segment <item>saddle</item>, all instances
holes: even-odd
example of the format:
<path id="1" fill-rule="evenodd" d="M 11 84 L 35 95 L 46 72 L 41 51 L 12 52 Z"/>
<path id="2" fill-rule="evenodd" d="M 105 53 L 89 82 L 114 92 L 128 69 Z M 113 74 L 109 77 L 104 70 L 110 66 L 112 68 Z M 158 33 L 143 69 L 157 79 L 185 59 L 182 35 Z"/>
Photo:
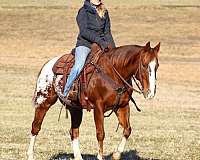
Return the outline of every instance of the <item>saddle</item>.
<path id="1" fill-rule="evenodd" d="M 95 63 L 96 64 L 103 53 L 100 47 L 95 43 L 91 45 L 91 52 L 88 57 L 87 59 L 84 67 L 77 79 L 75 80 L 71 89 L 69 93 L 69 101 L 70 99 L 73 103 L 81 105 L 83 109 L 87 109 L 89 112 L 93 107 L 93 106 L 88 100 L 87 93 L 86 95 L 86 90 L 93 73 L 97 68 L 95 67 Z M 67 78 L 70 73 L 71 69 L 73 66 L 75 60 L 74 53 L 73 55 L 74 51 L 73 49 L 72 52 L 69 54 L 65 54 L 57 60 L 53 67 L 53 72 L 56 76 L 59 75 L 63 75 L 63 76 L 60 82 L 61 87 L 62 91 L 63 92 L 66 81 Z"/>

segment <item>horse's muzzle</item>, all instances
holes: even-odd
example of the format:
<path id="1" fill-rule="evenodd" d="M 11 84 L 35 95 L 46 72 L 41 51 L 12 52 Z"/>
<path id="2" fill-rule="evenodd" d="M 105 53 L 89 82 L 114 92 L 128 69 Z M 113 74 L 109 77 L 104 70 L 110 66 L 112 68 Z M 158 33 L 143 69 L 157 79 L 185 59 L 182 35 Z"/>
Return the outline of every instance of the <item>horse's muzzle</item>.
<path id="1" fill-rule="evenodd" d="M 150 90 L 145 91 L 147 92 L 143 92 L 144 98 L 147 99 L 153 99 L 155 95 L 155 92 L 151 92 Z"/>

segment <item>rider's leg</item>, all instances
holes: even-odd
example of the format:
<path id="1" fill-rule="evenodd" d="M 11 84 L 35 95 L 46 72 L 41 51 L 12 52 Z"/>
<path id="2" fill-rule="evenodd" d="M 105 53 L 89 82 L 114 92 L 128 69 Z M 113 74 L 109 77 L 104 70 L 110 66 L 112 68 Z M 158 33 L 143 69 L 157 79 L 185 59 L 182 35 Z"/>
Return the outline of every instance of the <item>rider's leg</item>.
<path id="1" fill-rule="evenodd" d="M 67 96 L 72 85 L 74 81 L 80 73 L 82 69 L 83 68 L 87 57 L 90 51 L 90 48 L 84 46 L 80 46 L 75 49 L 75 63 L 68 77 L 67 82 L 64 89 L 64 96 Z"/>

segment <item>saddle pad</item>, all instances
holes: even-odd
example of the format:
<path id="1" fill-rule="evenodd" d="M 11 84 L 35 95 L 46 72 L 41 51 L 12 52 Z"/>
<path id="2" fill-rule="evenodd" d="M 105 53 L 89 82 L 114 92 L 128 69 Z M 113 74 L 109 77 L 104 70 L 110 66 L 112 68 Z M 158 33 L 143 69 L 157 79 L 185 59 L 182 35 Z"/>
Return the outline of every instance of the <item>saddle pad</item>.
<path id="1" fill-rule="evenodd" d="M 52 69 L 54 74 L 57 75 L 63 75 L 65 72 L 65 74 L 69 74 L 70 70 L 72 67 L 74 63 L 74 56 L 71 54 L 65 54 L 61 57 L 60 57 L 54 65 Z"/>

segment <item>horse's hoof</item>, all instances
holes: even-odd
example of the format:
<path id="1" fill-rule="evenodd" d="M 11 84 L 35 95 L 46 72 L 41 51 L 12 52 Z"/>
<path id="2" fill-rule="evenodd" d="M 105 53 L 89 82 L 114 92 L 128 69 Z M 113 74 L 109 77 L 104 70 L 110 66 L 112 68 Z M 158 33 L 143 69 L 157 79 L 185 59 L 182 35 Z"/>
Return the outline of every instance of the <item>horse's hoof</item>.
<path id="1" fill-rule="evenodd" d="M 115 152 L 114 152 L 112 156 L 112 160 L 120 160 L 121 156 L 121 153 L 117 151 Z"/>
<path id="2" fill-rule="evenodd" d="M 78 157 L 74 158 L 74 160 L 83 160 L 83 158 L 81 157 Z"/>
<path id="3" fill-rule="evenodd" d="M 103 158 L 99 153 L 97 156 L 97 159 L 100 160 L 104 160 L 104 156 Z"/>
<path id="4" fill-rule="evenodd" d="M 33 156 L 28 156 L 27 160 L 34 160 Z"/>

